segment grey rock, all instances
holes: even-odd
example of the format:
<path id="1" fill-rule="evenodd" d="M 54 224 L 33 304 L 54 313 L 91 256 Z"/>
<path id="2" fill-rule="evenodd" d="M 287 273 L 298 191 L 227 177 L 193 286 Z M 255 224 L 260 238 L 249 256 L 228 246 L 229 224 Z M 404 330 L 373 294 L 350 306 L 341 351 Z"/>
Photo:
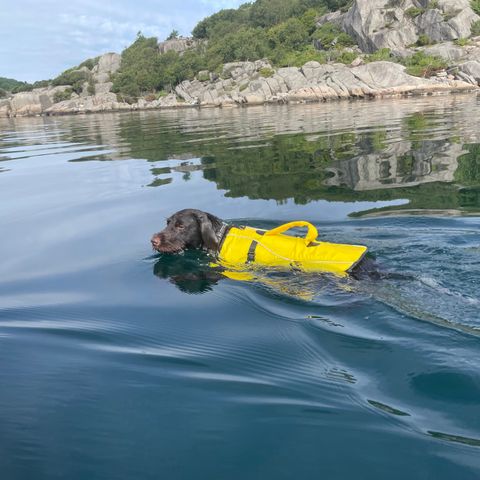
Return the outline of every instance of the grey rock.
<path id="1" fill-rule="evenodd" d="M 99 83 L 95 85 L 95 94 L 97 95 L 101 95 L 110 92 L 113 85 L 113 83 L 111 82 L 107 82 L 103 83 Z"/>
<path id="2" fill-rule="evenodd" d="M 480 85 L 480 62 L 474 61 L 469 61 L 462 64 L 458 67 L 461 73 L 462 73 L 469 76 L 470 78 L 474 80 L 476 84 Z"/>
<path id="3" fill-rule="evenodd" d="M 434 41 L 444 41 L 468 37 L 472 23 L 480 19 L 471 9 L 469 0 L 438 0 L 436 9 L 428 8 L 429 2 L 413 0 L 355 0 L 349 11 L 343 14 L 330 15 L 319 20 L 318 25 L 330 21 L 337 24 L 353 37 L 364 52 L 371 53 L 380 48 L 389 48 L 393 50 L 401 50 L 417 41 L 420 35 L 426 35 Z M 425 12 L 417 16 L 413 17 L 407 13 L 408 9 L 413 7 L 417 8 L 424 6 Z"/>
<path id="4" fill-rule="evenodd" d="M 54 97 L 57 92 L 62 92 L 70 87 L 66 86 L 58 86 L 56 87 L 50 87 L 35 89 L 29 92 L 22 92 L 14 95 L 10 100 L 10 114 L 15 116 L 40 115 L 47 109 L 54 104 Z"/>
<path id="5" fill-rule="evenodd" d="M 371 53 L 380 48 L 388 48 L 393 49 L 402 48 L 415 42 L 418 38 L 415 26 L 409 17 L 404 14 L 405 10 L 416 5 L 410 0 L 401 0 L 395 3 L 396 6 L 389 7 L 390 3 L 389 0 L 355 0 L 352 6 L 349 10 L 342 18 L 341 27 L 355 39 L 362 50 L 366 52 Z"/>
<path id="6" fill-rule="evenodd" d="M 412 86 L 416 87 L 425 83 L 425 79 L 422 79 L 408 75 L 405 71 L 405 67 L 401 65 L 390 62 L 382 61 L 374 62 L 364 65 L 358 67 L 352 68 L 352 74 L 367 85 L 372 89 L 383 89 L 404 86 Z"/>
<path id="7" fill-rule="evenodd" d="M 158 48 L 161 54 L 165 53 L 169 51 L 174 51 L 181 54 L 187 50 L 194 48 L 200 45 L 202 41 L 189 37 L 179 37 L 177 38 L 163 41 L 158 43 Z"/>
<path id="8" fill-rule="evenodd" d="M 96 73 L 98 74 L 93 74 L 93 79 L 95 83 L 105 83 L 110 81 L 110 79 L 111 75 L 108 73 Z"/>
<path id="9" fill-rule="evenodd" d="M 110 52 L 100 56 L 98 63 L 92 70 L 92 73 L 97 74 L 109 74 L 114 73 L 120 68 L 121 60 L 121 55 L 116 53 Z"/>
<path id="10" fill-rule="evenodd" d="M 0 100 L 0 117 L 6 117 L 10 116 L 11 110 L 11 104 L 9 99 L 4 99 Z"/>
<path id="11" fill-rule="evenodd" d="M 60 102 L 53 105 L 45 109 L 45 113 L 50 114 L 79 113 L 95 112 L 132 109 L 133 106 L 124 103 L 118 102 L 115 94 L 111 93 L 104 93 L 106 94 L 91 96 L 85 98 L 81 97 Z"/>
<path id="12" fill-rule="evenodd" d="M 448 42 L 427 47 L 422 50 L 428 55 L 438 56 L 448 61 L 452 61 L 454 62 L 460 60 L 464 56 L 465 52 L 463 48 L 459 46 L 455 45 L 450 42 Z"/>
<path id="13" fill-rule="evenodd" d="M 279 77 L 282 79 L 287 86 L 289 90 L 295 90 L 303 87 L 307 85 L 307 80 L 298 68 L 294 67 L 285 67 L 277 70 L 276 75 L 275 73 L 274 78 Z"/>

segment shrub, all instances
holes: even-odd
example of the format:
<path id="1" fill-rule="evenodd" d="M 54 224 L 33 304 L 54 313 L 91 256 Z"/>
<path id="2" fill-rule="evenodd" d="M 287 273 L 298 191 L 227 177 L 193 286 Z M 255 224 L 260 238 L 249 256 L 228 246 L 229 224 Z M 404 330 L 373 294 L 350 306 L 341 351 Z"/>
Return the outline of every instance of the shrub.
<path id="1" fill-rule="evenodd" d="M 425 46 L 432 45 L 434 42 L 425 34 L 421 34 L 418 39 L 416 43 L 417 46 Z"/>
<path id="2" fill-rule="evenodd" d="M 80 64 L 77 68 L 78 69 L 83 68 L 81 67 L 86 67 L 90 70 L 92 70 L 98 63 L 99 59 L 98 55 L 97 57 L 91 58 L 86 60 Z"/>
<path id="3" fill-rule="evenodd" d="M 471 35 L 474 36 L 479 36 L 480 34 L 480 20 L 478 20 L 471 25 Z"/>
<path id="4" fill-rule="evenodd" d="M 279 24 L 273 27 L 268 30 L 268 36 L 269 44 L 271 48 L 281 47 L 294 50 L 300 48 L 308 43 L 309 37 L 309 29 L 302 21 L 296 18 L 291 18 L 286 21 Z"/>
<path id="5" fill-rule="evenodd" d="M 72 88 L 68 88 L 63 91 L 57 91 L 54 95 L 53 99 L 54 103 L 56 103 L 70 99 L 73 92 Z"/>
<path id="6" fill-rule="evenodd" d="M 124 102 L 131 105 L 132 104 L 136 103 L 137 100 L 136 97 L 128 95 L 122 93 L 118 93 L 117 95 L 117 99 L 121 102 Z"/>
<path id="7" fill-rule="evenodd" d="M 333 47 L 339 48 L 351 46 L 356 45 L 352 37 L 344 32 L 337 26 L 329 22 L 327 22 L 317 29 L 312 35 L 312 39 L 318 40 L 321 45 L 321 48 L 327 50 Z"/>
<path id="8" fill-rule="evenodd" d="M 428 8 L 431 9 L 438 9 L 439 7 L 439 1 L 437 0 L 431 0 L 428 5 Z"/>
<path id="9" fill-rule="evenodd" d="M 203 82 L 208 81 L 210 80 L 210 76 L 208 71 L 200 71 L 196 76 L 198 81 Z"/>
<path id="10" fill-rule="evenodd" d="M 264 67 L 259 70 L 260 75 L 265 78 L 268 78 L 273 76 L 275 72 L 274 70 L 268 67 Z"/>
<path id="11" fill-rule="evenodd" d="M 342 63 L 348 65 L 352 63 L 355 59 L 357 56 L 357 54 L 353 52 L 346 51 L 342 51 L 332 59 L 340 63 Z"/>
<path id="12" fill-rule="evenodd" d="M 70 85 L 75 92 L 79 93 L 82 91 L 84 83 L 90 81 L 90 73 L 84 70 L 80 70 L 76 67 L 65 71 L 57 77 L 51 81 L 53 86 L 66 85 Z"/>
<path id="13" fill-rule="evenodd" d="M 390 49 L 388 48 L 383 48 L 378 50 L 372 54 L 365 56 L 364 60 L 368 63 L 370 62 L 379 61 L 391 61 L 392 59 L 392 54 Z"/>
<path id="14" fill-rule="evenodd" d="M 415 18 L 425 12 L 425 9 L 423 8 L 413 7 L 409 7 L 405 12 L 406 15 L 412 18 Z"/>
<path id="15" fill-rule="evenodd" d="M 242 27 L 225 35 L 223 39 L 208 45 L 207 53 L 207 57 L 213 57 L 220 60 L 223 63 L 238 61 L 254 60 L 264 58 L 268 53 L 269 49 L 267 36 L 265 30 L 260 28 Z M 214 70 L 216 69 L 209 66 L 209 70 Z"/>
<path id="16" fill-rule="evenodd" d="M 5 98 L 7 95 L 7 91 L 2 88 L 0 88 L 0 98 Z"/>
<path id="17" fill-rule="evenodd" d="M 471 0 L 471 7 L 474 12 L 478 15 L 480 15 L 480 0 Z"/>
<path id="18" fill-rule="evenodd" d="M 403 64 L 408 68 L 406 70 L 408 74 L 415 76 L 424 77 L 429 77 L 438 71 L 442 70 L 447 67 L 447 62 L 443 58 L 436 56 L 427 55 L 423 52 L 417 52 L 412 56 L 403 60 Z"/>
<path id="19" fill-rule="evenodd" d="M 455 44 L 462 47 L 467 45 L 469 44 L 469 40 L 466 38 L 459 38 L 454 41 Z"/>
<path id="20" fill-rule="evenodd" d="M 310 45 L 299 51 L 279 52 L 275 52 L 270 58 L 275 65 L 283 67 L 284 66 L 293 66 L 300 67 L 310 61 L 316 61 L 322 64 L 328 63 L 328 53 L 316 50 L 313 46 Z"/>

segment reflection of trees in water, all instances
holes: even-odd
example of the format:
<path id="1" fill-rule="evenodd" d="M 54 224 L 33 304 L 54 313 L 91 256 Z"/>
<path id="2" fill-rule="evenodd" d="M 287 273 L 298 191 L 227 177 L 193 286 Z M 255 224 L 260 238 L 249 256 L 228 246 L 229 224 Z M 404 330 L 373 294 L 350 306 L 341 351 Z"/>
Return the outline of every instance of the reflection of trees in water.
<path id="1" fill-rule="evenodd" d="M 456 181 L 465 185 L 479 184 L 478 168 L 480 157 L 466 153 L 470 147 L 465 148 L 454 140 L 424 140 L 388 142 L 388 135 L 384 130 L 363 134 L 348 134 L 326 137 L 310 142 L 305 135 L 283 136 L 275 137 L 267 149 L 250 149 L 248 157 L 244 157 L 242 152 L 231 152 L 230 157 L 219 156 L 215 158 L 215 168 L 203 171 L 204 178 L 215 182 L 218 187 L 227 191 L 227 196 L 272 199 L 282 202 L 291 197 L 297 203 L 306 203 L 313 200 L 322 199 L 342 201 L 382 201 L 406 198 L 410 200 L 409 208 L 448 209 L 479 209 L 480 203 L 477 194 L 473 190 L 458 187 L 451 183 Z"/>
<path id="2" fill-rule="evenodd" d="M 242 120 L 243 112 L 207 113 L 187 112 L 183 114 L 141 116 L 129 115 L 104 117 L 107 143 L 117 146 L 116 158 L 140 158 L 156 163 L 151 172 L 154 178 L 150 186 L 161 186 L 173 182 L 173 171 L 182 175 L 177 176 L 187 182 L 194 171 L 201 171 L 204 178 L 213 182 L 230 197 L 248 197 L 254 199 L 273 199 L 280 203 L 291 199 L 300 204 L 320 199 L 344 201 L 365 201 L 409 199 L 411 208 L 457 208 L 480 209 L 478 195 L 473 187 L 480 184 L 480 146 L 476 144 L 463 145 L 455 128 L 456 120 L 445 113 L 417 112 L 404 115 L 391 109 L 397 116 L 392 128 L 372 128 L 367 118 L 358 128 L 341 111 L 328 122 L 321 123 L 314 114 L 307 121 L 297 112 L 279 108 L 278 128 L 268 130 L 264 123 L 272 116 L 259 117 L 257 132 L 252 124 L 253 119 L 250 113 Z M 80 129 L 73 121 L 72 131 L 78 139 L 87 131 L 94 141 L 102 144 L 103 130 L 93 119 L 84 123 Z M 440 123 L 450 137 L 435 135 Z M 338 116 L 347 127 L 342 128 Z M 207 125 L 210 114 L 212 123 Z"/>

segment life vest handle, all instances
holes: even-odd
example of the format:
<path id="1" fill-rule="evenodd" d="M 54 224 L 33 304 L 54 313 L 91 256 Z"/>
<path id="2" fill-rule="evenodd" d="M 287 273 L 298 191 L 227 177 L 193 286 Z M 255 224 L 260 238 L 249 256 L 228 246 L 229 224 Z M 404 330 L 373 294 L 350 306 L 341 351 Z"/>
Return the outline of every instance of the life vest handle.
<path id="1" fill-rule="evenodd" d="M 314 225 L 306 221 L 295 221 L 286 223 L 268 231 L 263 235 L 268 236 L 276 235 L 284 232 L 292 228 L 299 227 L 307 227 L 308 229 L 307 233 L 304 239 L 306 245 L 307 245 L 316 240 L 318 236 L 318 231 Z"/>

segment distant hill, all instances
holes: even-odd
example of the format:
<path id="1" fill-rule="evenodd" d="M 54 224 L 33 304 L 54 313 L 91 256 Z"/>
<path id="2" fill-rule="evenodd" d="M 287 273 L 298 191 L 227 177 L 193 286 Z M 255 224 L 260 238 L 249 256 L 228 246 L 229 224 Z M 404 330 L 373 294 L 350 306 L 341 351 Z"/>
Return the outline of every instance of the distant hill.
<path id="1" fill-rule="evenodd" d="M 27 85 L 27 83 L 13 79 L 2 77 L 0 77 L 0 89 L 2 89 L 9 92 L 13 90 L 17 87 L 21 87 L 22 86 Z"/>

